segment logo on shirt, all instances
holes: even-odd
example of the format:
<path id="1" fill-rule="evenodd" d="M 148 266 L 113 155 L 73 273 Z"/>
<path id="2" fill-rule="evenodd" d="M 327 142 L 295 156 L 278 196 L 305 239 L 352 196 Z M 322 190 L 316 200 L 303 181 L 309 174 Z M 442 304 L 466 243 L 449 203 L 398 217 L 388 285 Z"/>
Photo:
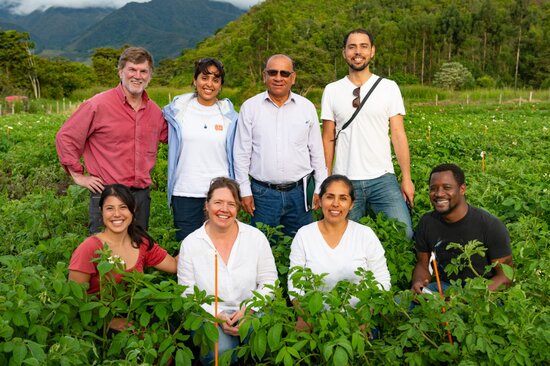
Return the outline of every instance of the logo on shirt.
<path id="1" fill-rule="evenodd" d="M 215 126 L 215 130 L 218 131 L 223 131 L 223 125 L 219 124 L 216 124 Z"/>

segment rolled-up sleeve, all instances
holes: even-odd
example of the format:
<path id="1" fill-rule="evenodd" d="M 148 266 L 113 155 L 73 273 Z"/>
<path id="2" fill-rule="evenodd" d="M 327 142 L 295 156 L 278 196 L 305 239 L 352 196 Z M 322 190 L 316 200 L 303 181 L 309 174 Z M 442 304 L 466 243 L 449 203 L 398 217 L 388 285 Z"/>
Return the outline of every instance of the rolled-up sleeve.
<path id="1" fill-rule="evenodd" d="M 91 102 L 84 102 L 63 125 L 56 135 L 56 149 L 61 163 L 67 172 L 71 171 L 82 174 L 84 169 L 80 161 L 84 151 L 86 141 L 88 138 L 95 113 L 95 109 Z"/>

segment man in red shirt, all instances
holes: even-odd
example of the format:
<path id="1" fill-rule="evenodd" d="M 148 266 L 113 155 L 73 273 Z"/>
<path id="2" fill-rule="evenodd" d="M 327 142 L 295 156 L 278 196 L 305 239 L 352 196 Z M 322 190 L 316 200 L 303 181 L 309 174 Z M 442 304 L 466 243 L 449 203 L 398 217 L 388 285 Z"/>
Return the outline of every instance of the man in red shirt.
<path id="1" fill-rule="evenodd" d="M 159 142 L 167 142 L 167 126 L 160 109 L 148 96 L 145 90 L 152 76 L 153 62 L 151 54 L 145 48 L 131 47 L 123 51 L 118 63 L 118 72 L 121 82 L 117 87 L 98 94 L 82 104 L 60 129 L 56 137 L 56 149 L 61 163 L 77 184 L 88 189 L 91 195 L 89 213 L 89 225 L 90 233 L 97 233 L 103 225 L 99 205 L 99 197 L 105 185 L 117 183 L 130 187 L 137 203 L 135 216 L 137 221 L 147 230 L 148 225 L 150 202 L 151 171 L 154 167 Z M 84 157 L 84 167 L 79 163 L 82 156 Z"/>

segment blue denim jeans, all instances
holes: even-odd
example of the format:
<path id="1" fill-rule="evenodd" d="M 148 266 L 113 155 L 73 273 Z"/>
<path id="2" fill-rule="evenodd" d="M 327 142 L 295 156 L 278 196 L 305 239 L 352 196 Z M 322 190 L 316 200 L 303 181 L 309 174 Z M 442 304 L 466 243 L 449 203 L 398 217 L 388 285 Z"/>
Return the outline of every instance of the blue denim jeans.
<path id="1" fill-rule="evenodd" d="M 283 225 L 283 233 L 289 236 L 293 236 L 299 228 L 312 222 L 312 215 L 310 211 L 306 211 L 304 200 L 304 191 L 302 186 L 298 186 L 291 190 L 286 192 L 282 192 L 262 186 L 252 180 L 251 185 L 255 208 L 254 215 L 251 219 L 251 223 L 253 226 L 258 222 L 274 227 L 279 225 Z"/>
<path id="2" fill-rule="evenodd" d="M 174 221 L 174 227 L 177 229 L 176 234 L 176 240 L 180 242 L 193 232 L 202 226 L 205 220 L 204 207 L 206 198 L 201 198 L 177 196 L 172 196 L 172 209 Z"/>
<path id="3" fill-rule="evenodd" d="M 357 221 L 364 216 L 371 212 L 375 215 L 382 211 L 388 218 L 394 218 L 406 225 L 406 232 L 407 238 L 411 239 L 413 235 L 411 217 L 403 197 L 400 187 L 394 174 L 389 173 L 377 178 L 368 180 L 352 180 L 355 192 L 355 198 L 354 205 L 351 210 L 349 216 L 351 220 Z"/>
<path id="4" fill-rule="evenodd" d="M 225 351 L 234 349 L 239 346 L 240 342 L 240 336 L 232 336 L 224 333 L 221 327 L 217 327 L 218 331 L 218 352 L 219 358 Z M 201 364 L 205 366 L 212 365 L 214 364 L 214 351 L 212 350 L 205 356 L 200 358 Z M 237 356 L 236 352 L 234 352 L 231 359 L 231 363 L 237 362 Z"/>

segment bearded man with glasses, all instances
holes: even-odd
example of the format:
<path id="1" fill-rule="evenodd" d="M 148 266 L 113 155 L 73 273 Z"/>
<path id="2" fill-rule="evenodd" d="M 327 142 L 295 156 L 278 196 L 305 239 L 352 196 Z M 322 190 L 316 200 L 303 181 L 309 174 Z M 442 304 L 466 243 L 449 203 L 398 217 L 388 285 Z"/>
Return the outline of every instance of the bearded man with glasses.
<path id="1" fill-rule="evenodd" d="M 409 148 L 403 120 L 405 109 L 399 88 L 394 81 L 383 79 L 375 86 L 380 77 L 370 72 L 370 63 L 376 53 L 372 35 L 364 29 L 355 29 L 345 36 L 343 44 L 342 54 L 348 65 L 348 75 L 338 81 L 328 84 L 323 92 L 321 118 L 323 122 L 323 146 L 328 173 L 345 175 L 352 181 L 356 194 L 356 199 L 350 213 L 350 219 L 356 221 L 370 213 L 376 215 L 380 212 L 405 224 L 407 238 L 412 238 L 413 231 L 410 214 L 407 206 L 412 207 L 415 189 L 411 177 Z M 390 135 L 394 151 L 401 170 L 401 187 L 397 182 L 391 157 Z M 351 122 L 347 123 L 359 108 L 360 109 Z M 361 106 L 367 94 L 369 95 L 365 103 Z"/>
<path id="2" fill-rule="evenodd" d="M 314 197 L 311 208 L 315 209 L 319 207 L 318 193 L 322 182 L 327 176 L 319 122 L 314 105 L 307 99 L 290 91 L 297 78 L 292 59 L 286 55 L 278 54 L 272 56 L 267 60 L 263 73 L 263 80 L 268 90 L 245 101 L 240 109 L 234 145 L 234 163 L 235 177 L 240 186 L 243 209 L 252 216 L 251 225 L 261 222 L 273 227 L 283 224 L 283 234 L 292 236 L 299 228 L 312 222 L 312 216 L 306 201 L 306 189 L 308 177 L 313 174 L 315 181 Z"/>

